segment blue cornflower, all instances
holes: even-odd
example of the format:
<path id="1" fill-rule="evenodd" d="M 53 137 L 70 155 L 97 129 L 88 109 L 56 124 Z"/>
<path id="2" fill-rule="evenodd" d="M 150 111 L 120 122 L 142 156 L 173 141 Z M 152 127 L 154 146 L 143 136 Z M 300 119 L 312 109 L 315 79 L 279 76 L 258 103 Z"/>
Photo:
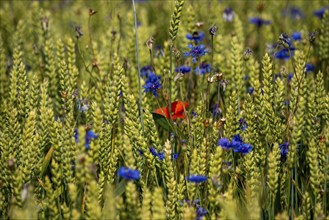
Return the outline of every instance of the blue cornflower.
<path id="1" fill-rule="evenodd" d="M 121 177 L 128 180 L 138 180 L 140 178 L 140 174 L 138 170 L 136 170 L 124 167 L 120 167 L 117 174 Z"/>
<path id="2" fill-rule="evenodd" d="M 158 96 L 157 90 L 161 88 L 161 84 L 160 81 L 161 77 L 154 74 L 153 73 L 149 73 L 148 79 L 147 77 L 144 87 L 143 85 L 144 91 L 146 93 L 150 91 L 151 91 L 155 97 L 159 97 Z"/>
<path id="3" fill-rule="evenodd" d="M 189 73 L 191 71 L 191 67 L 187 66 L 181 66 L 178 68 L 177 66 L 175 69 L 176 72 L 179 72 L 183 74 Z"/>
<path id="4" fill-rule="evenodd" d="M 288 106 L 290 105 L 290 101 L 288 100 L 284 100 L 283 103 L 283 105 Z"/>
<path id="5" fill-rule="evenodd" d="M 97 138 L 98 137 L 92 130 L 88 130 L 86 131 L 85 140 L 85 147 L 88 151 L 90 148 L 90 144 L 92 140 Z M 75 142 L 78 143 L 79 139 L 78 130 L 76 129 L 75 128 L 74 133 Z"/>
<path id="6" fill-rule="evenodd" d="M 78 102 L 78 110 L 81 112 L 86 113 L 89 109 L 90 108 L 89 101 L 88 99 L 81 99 L 80 101 L 80 99 L 76 102 Z"/>
<path id="7" fill-rule="evenodd" d="M 173 160 L 177 160 L 179 155 L 178 153 L 171 153 L 171 159 Z"/>
<path id="8" fill-rule="evenodd" d="M 234 148 L 234 152 L 245 154 L 249 153 L 252 149 L 252 146 L 246 143 L 241 143 L 236 147 Z"/>
<path id="9" fill-rule="evenodd" d="M 293 77 L 293 73 L 289 73 L 287 79 L 289 83 L 291 81 Z"/>
<path id="10" fill-rule="evenodd" d="M 248 126 L 246 121 L 242 118 L 240 118 L 239 121 L 239 126 L 240 124 L 239 128 L 240 130 L 245 131 L 246 130 Z"/>
<path id="11" fill-rule="evenodd" d="M 285 16 L 289 16 L 290 18 L 295 19 L 295 20 L 300 19 L 304 17 L 304 14 L 299 8 L 295 6 L 292 6 L 288 8 L 283 11 L 283 15 Z"/>
<path id="12" fill-rule="evenodd" d="M 187 34 L 186 37 L 187 39 L 192 41 L 192 40 L 196 42 L 197 44 L 197 42 L 201 42 L 205 37 L 205 33 L 203 32 L 196 32 L 198 31 L 194 32 L 193 34 Z"/>
<path id="13" fill-rule="evenodd" d="M 153 146 L 151 149 L 150 147 L 150 151 L 153 156 L 157 156 L 157 152 L 155 148 Z"/>
<path id="14" fill-rule="evenodd" d="M 208 212 L 207 210 L 200 206 L 198 206 L 196 210 L 196 218 L 197 220 L 201 220 Z"/>
<path id="15" fill-rule="evenodd" d="M 225 8 L 225 9 L 223 13 L 223 16 L 224 20 L 228 22 L 232 22 L 235 16 L 235 14 L 233 10 L 229 7 Z"/>
<path id="16" fill-rule="evenodd" d="M 141 73 L 141 77 L 148 77 L 151 72 L 152 74 L 152 67 L 150 66 L 143 66 L 140 71 Z"/>
<path id="17" fill-rule="evenodd" d="M 195 73 L 199 75 L 203 75 L 210 72 L 211 70 L 211 65 L 203 62 L 204 63 L 201 63 L 199 67 L 195 68 Z"/>
<path id="18" fill-rule="evenodd" d="M 294 47 L 292 51 L 291 49 L 289 53 L 289 49 L 285 48 L 283 49 L 282 49 L 279 51 L 275 53 L 275 58 L 283 60 L 287 60 L 290 59 L 293 55 Z"/>
<path id="19" fill-rule="evenodd" d="M 293 34 L 292 32 L 291 38 L 292 40 L 297 41 L 302 40 L 302 36 L 300 32 L 294 32 Z"/>
<path id="20" fill-rule="evenodd" d="M 208 51 L 204 45 L 202 44 L 195 46 L 191 46 L 193 45 L 189 44 L 188 47 L 190 50 L 189 52 L 185 52 L 184 55 L 184 56 L 188 57 L 192 57 L 192 62 L 196 62 L 197 58 L 201 58 L 199 57 L 206 55 L 204 54 L 208 53 Z"/>
<path id="21" fill-rule="evenodd" d="M 164 158 L 164 152 L 158 153 L 156 149 L 153 147 L 149 149 L 151 150 L 150 151 L 152 155 L 159 158 L 159 160 L 163 160 Z"/>
<path id="22" fill-rule="evenodd" d="M 241 136 L 239 134 L 235 134 L 232 139 L 232 141 L 241 142 L 243 142 Z"/>
<path id="23" fill-rule="evenodd" d="M 211 110 L 213 117 L 217 117 L 217 116 L 222 114 L 222 112 L 220 106 L 218 104 L 214 104 L 213 106 L 212 104 Z"/>
<path id="24" fill-rule="evenodd" d="M 254 24 L 259 28 L 264 25 L 268 25 L 271 24 L 271 21 L 262 19 L 263 18 L 257 17 L 252 17 L 254 18 L 250 18 L 249 21 L 251 24 Z"/>
<path id="25" fill-rule="evenodd" d="M 188 180 L 186 181 L 197 183 L 201 183 L 206 181 L 207 179 L 207 177 L 202 175 L 191 175 L 185 179 Z"/>
<path id="26" fill-rule="evenodd" d="M 254 90 L 254 88 L 252 87 L 248 87 L 248 92 L 251 96 L 253 94 Z"/>
<path id="27" fill-rule="evenodd" d="M 91 146 L 89 146 L 93 138 L 94 139 L 98 137 L 92 130 L 88 130 L 86 133 L 85 140 L 86 141 L 85 145 L 88 150 L 90 147 Z"/>
<path id="28" fill-rule="evenodd" d="M 230 150 L 232 147 L 231 148 L 230 143 L 228 139 L 226 138 L 222 138 L 218 140 L 218 146 L 220 146 L 224 149 L 226 150 Z"/>
<path id="29" fill-rule="evenodd" d="M 282 76 L 280 73 L 276 73 L 275 75 L 274 73 L 274 81 L 276 81 L 279 77 L 281 80 Z"/>
<path id="30" fill-rule="evenodd" d="M 194 111 L 192 111 L 191 114 L 192 117 L 197 117 L 198 115 L 198 113 Z"/>
<path id="31" fill-rule="evenodd" d="M 280 145 L 279 145 L 281 157 L 283 158 L 287 158 L 286 157 L 289 151 L 289 142 L 286 142 L 284 143 Z"/>
<path id="32" fill-rule="evenodd" d="M 158 153 L 157 158 L 158 156 L 158 159 L 162 161 L 163 159 L 164 161 L 164 152 L 160 152 L 162 153 Z"/>
<path id="33" fill-rule="evenodd" d="M 309 71 L 314 71 L 315 69 L 315 65 L 313 65 L 308 63 L 305 65 L 305 69 L 306 73 L 311 72 Z"/>
<path id="34" fill-rule="evenodd" d="M 318 10 L 314 11 L 314 15 L 321 19 L 322 19 L 326 10 L 328 10 L 329 7 L 328 6 L 323 8 L 322 8 Z"/>

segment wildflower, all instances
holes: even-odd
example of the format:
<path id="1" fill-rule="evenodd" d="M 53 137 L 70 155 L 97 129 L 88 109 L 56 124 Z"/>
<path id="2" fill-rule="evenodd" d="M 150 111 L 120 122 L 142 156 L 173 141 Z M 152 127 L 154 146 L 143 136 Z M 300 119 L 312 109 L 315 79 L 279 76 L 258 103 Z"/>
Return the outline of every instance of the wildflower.
<path id="1" fill-rule="evenodd" d="M 141 77 L 148 77 L 151 72 L 152 74 L 152 67 L 150 66 L 143 66 L 140 71 L 141 73 Z"/>
<path id="2" fill-rule="evenodd" d="M 171 160 L 177 160 L 179 155 L 178 153 L 171 153 Z"/>
<path id="3" fill-rule="evenodd" d="M 289 73 L 287 79 L 289 83 L 291 81 L 293 77 L 293 73 Z"/>
<path id="4" fill-rule="evenodd" d="M 222 114 L 221 108 L 220 108 L 218 104 L 214 104 L 213 106 L 212 104 L 212 113 L 213 117 L 217 117 L 217 116 Z"/>
<path id="5" fill-rule="evenodd" d="M 326 10 L 328 10 L 329 7 L 326 7 L 322 8 L 318 10 L 314 11 L 314 13 L 313 14 L 317 17 L 321 19 L 322 19 Z"/>
<path id="6" fill-rule="evenodd" d="M 248 92 L 251 96 L 253 94 L 254 90 L 254 88 L 252 87 L 248 87 Z"/>
<path id="7" fill-rule="evenodd" d="M 276 81 L 279 77 L 281 80 L 282 76 L 280 73 L 276 73 L 275 75 L 274 73 L 274 81 Z"/>
<path id="8" fill-rule="evenodd" d="M 234 152 L 245 154 L 249 153 L 252 149 L 252 146 L 246 143 L 242 143 L 238 145 L 239 146 L 234 147 Z"/>
<path id="9" fill-rule="evenodd" d="M 82 100 L 78 100 L 78 110 L 81 112 L 85 113 L 89 110 L 90 106 L 89 104 L 89 100 L 85 99 L 80 99 Z"/>
<path id="10" fill-rule="evenodd" d="M 189 73 L 191 71 L 191 67 L 187 66 L 181 66 L 178 68 L 177 66 L 175 69 L 176 72 L 179 72 L 183 74 Z"/>
<path id="11" fill-rule="evenodd" d="M 223 13 L 223 17 L 226 22 L 232 22 L 235 16 L 235 14 L 233 10 L 229 7 L 225 8 L 225 9 Z"/>
<path id="12" fill-rule="evenodd" d="M 208 54 L 208 51 L 203 44 L 197 45 L 198 46 L 193 46 L 190 44 L 189 43 L 188 47 L 190 50 L 189 52 L 185 52 L 184 55 L 184 56 L 188 57 L 192 57 L 192 62 L 196 62 L 196 60 L 202 56 L 204 56 L 207 52 Z"/>
<path id="13" fill-rule="evenodd" d="M 155 97 L 159 97 L 158 96 L 157 90 L 161 88 L 160 78 L 162 77 L 156 75 L 152 73 L 149 73 L 149 75 L 145 83 L 144 88 L 144 92 L 146 93 L 150 91 L 152 92 Z"/>
<path id="14" fill-rule="evenodd" d="M 284 100 L 283 103 L 283 105 L 288 106 L 290 105 L 290 101 L 288 100 Z"/>
<path id="15" fill-rule="evenodd" d="M 276 53 L 275 54 L 275 58 L 277 59 L 286 60 L 290 59 L 293 55 L 293 51 L 296 49 L 292 48 L 288 49 L 289 48 L 285 48 L 281 50 Z M 291 50 L 292 49 L 294 50 Z"/>
<path id="16" fill-rule="evenodd" d="M 220 140 L 219 138 L 218 145 L 219 147 L 220 145 L 223 149 L 227 150 L 230 150 L 232 148 L 228 139 L 226 138 L 221 138 Z"/>
<path id="17" fill-rule="evenodd" d="M 193 32 L 193 34 L 187 34 L 186 37 L 187 39 L 192 41 L 192 39 L 195 43 L 200 42 L 205 38 L 205 36 L 204 32 L 199 32 L 195 31 L 197 32 Z"/>
<path id="18" fill-rule="evenodd" d="M 97 13 L 98 12 L 90 8 L 89 11 L 89 16 L 91 16 Z"/>
<path id="19" fill-rule="evenodd" d="M 308 35 L 310 44 L 311 42 L 312 44 L 315 40 L 318 33 L 317 31 L 312 31 L 314 32 L 310 32 Z"/>
<path id="20" fill-rule="evenodd" d="M 149 50 L 152 50 L 154 41 L 154 39 L 152 36 L 146 41 L 146 45 Z"/>
<path id="21" fill-rule="evenodd" d="M 232 139 L 232 140 L 229 144 L 229 146 L 235 150 L 236 149 L 240 148 L 240 145 L 244 143 L 243 142 L 242 139 L 240 135 L 236 134 Z"/>
<path id="22" fill-rule="evenodd" d="M 311 71 L 314 71 L 315 70 L 315 66 L 311 64 L 307 63 L 305 66 L 305 72 L 307 73 Z"/>
<path id="23" fill-rule="evenodd" d="M 188 108 L 188 104 L 189 103 L 180 101 L 176 101 L 172 103 L 171 102 L 172 119 L 174 120 L 178 118 L 185 118 L 184 111 Z M 169 111 L 168 107 L 164 107 L 155 110 L 154 113 L 162 115 L 169 119 L 170 118 Z"/>
<path id="24" fill-rule="evenodd" d="M 283 45 L 285 48 L 289 48 L 291 46 L 291 42 L 287 34 L 283 33 L 281 33 L 279 37 L 279 44 Z"/>
<path id="25" fill-rule="evenodd" d="M 206 181 L 207 179 L 207 177 L 202 175 L 191 175 L 185 179 L 188 180 L 186 181 L 197 183 L 201 183 Z"/>
<path id="26" fill-rule="evenodd" d="M 302 40 L 302 36 L 300 32 L 294 32 L 293 34 L 292 32 L 291 39 L 295 41 L 299 41 Z"/>
<path id="27" fill-rule="evenodd" d="M 248 126 L 246 121 L 242 118 L 240 118 L 239 121 L 240 126 L 239 127 L 240 130 L 245 131 L 246 130 Z"/>
<path id="28" fill-rule="evenodd" d="M 159 158 L 159 160 L 163 160 L 164 158 L 164 152 L 158 153 L 157 152 L 155 148 L 153 147 L 149 149 L 151 150 L 150 151 L 152 155 Z"/>
<path id="29" fill-rule="evenodd" d="M 118 171 L 118 175 L 123 178 L 129 180 L 138 180 L 140 178 L 140 174 L 138 170 L 136 170 L 124 167 L 120 167 Z"/>
<path id="30" fill-rule="evenodd" d="M 93 131 L 89 129 L 89 130 L 86 131 L 85 140 L 85 147 L 88 151 L 90 148 L 90 144 L 92 140 L 97 138 L 98 137 Z M 75 142 L 77 143 L 79 139 L 78 132 L 78 130 L 76 129 L 74 130 L 74 134 Z"/>
<path id="31" fill-rule="evenodd" d="M 90 147 L 91 146 L 89 146 L 92 140 L 97 138 L 98 137 L 92 130 L 88 130 L 86 133 L 85 140 L 86 141 L 85 145 L 88 150 Z"/>
<path id="32" fill-rule="evenodd" d="M 203 75 L 210 72 L 211 70 L 211 65 L 204 62 L 200 64 L 200 66 L 195 69 L 196 74 L 201 75 Z"/>
<path id="33" fill-rule="evenodd" d="M 250 60 L 248 59 L 252 56 L 253 52 L 250 48 L 247 48 L 243 54 L 243 57 L 245 61 Z"/>
<path id="34" fill-rule="evenodd" d="M 194 111 L 192 111 L 191 114 L 192 117 L 197 117 L 198 115 L 198 113 Z"/>
<path id="35" fill-rule="evenodd" d="M 164 161 L 164 152 L 158 153 L 158 156 L 156 157 L 160 158 L 158 159 L 162 161 L 163 159 Z"/>
<path id="36" fill-rule="evenodd" d="M 284 143 L 280 145 L 279 145 L 281 157 L 284 158 L 286 158 L 287 155 L 289 150 L 289 142 L 286 142 Z"/>
<path id="37" fill-rule="evenodd" d="M 268 25 L 271 24 L 271 21 L 262 19 L 263 18 L 258 17 L 254 17 L 250 19 L 249 18 L 249 22 L 252 24 L 254 24 L 259 28 L 264 25 Z"/>
<path id="38" fill-rule="evenodd" d="M 151 149 L 150 147 L 150 151 L 153 156 L 157 156 L 157 152 L 155 148 L 153 146 Z"/>
<path id="39" fill-rule="evenodd" d="M 83 35 L 82 30 L 81 32 L 81 27 L 80 26 L 76 26 L 75 28 L 76 34 L 76 38 L 78 38 L 78 39 L 82 37 Z"/>
<path id="40" fill-rule="evenodd" d="M 207 210 L 200 206 L 196 209 L 196 218 L 197 220 L 201 220 L 208 212 Z"/>
<path id="41" fill-rule="evenodd" d="M 216 25 L 212 25 L 214 26 L 210 27 L 209 32 L 209 34 L 213 36 L 216 35 L 217 30 L 217 26 Z"/>
<path id="42" fill-rule="evenodd" d="M 292 6 L 290 7 L 289 7 L 283 11 L 283 15 L 286 16 L 288 16 L 293 19 L 296 20 L 300 19 L 304 17 L 304 13 L 297 7 L 296 6 Z"/>

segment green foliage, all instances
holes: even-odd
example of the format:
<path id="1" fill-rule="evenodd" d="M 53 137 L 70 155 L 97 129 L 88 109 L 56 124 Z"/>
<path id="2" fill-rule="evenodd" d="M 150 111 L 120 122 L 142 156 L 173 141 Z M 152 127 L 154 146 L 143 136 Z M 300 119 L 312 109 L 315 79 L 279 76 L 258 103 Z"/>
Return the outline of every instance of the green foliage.
<path id="1" fill-rule="evenodd" d="M 233 22 L 223 19 L 222 13 L 228 5 L 215 0 L 203 1 L 160 1 L 136 2 L 138 28 L 134 29 L 134 16 L 131 1 L 0 1 L 0 219 L 7 219 L 248 219 L 324 219 L 329 217 L 329 119 L 328 8 L 321 19 L 310 17 L 314 11 L 325 5 L 326 1 L 315 1 L 311 5 L 305 1 L 293 2 L 306 14 L 304 19 L 294 19 L 280 13 L 293 5 L 275 1 L 234 1 L 229 3 L 234 12 Z M 291 59 L 279 60 L 275 56 L 284 45 L 264 49 L 266 44 L 275 43 L 282 31 L 290 36 L 293 31 L 301 31 L 302 41 L 292 41 Z M 157 91 L 158 97 L 138 86 L 139 64 L 151 67 L 152 72 L 160 77 L 161 88 Z M 240 153 L 235 145 L 220 146 L 218 142 L 222 137 L 232 142 L 239 134 L 246 146 L 252 145 L 252 151 Z M 204 44 L 207 50 L 206 54 L 195 59 L 183 55 L 191 50 L 186 44 L 198 45 Z M 120 167 L 136 169 L 140 176 L 134 180 L 127 180 L 118 171 Z M 258 15 L 272 21 L 271 25 L 257 26 L 248 22 L 251 16 Z M 196 74 L 196 68 L 211 63 L 211 67 L 205 75 Z M 182 74 L 172 71 L 182 65 L 191 67 L 190 73 Z M 208 179 L 203 182 L 194 182 L 189 179 L 190 175 L 202 175 Z M 200 41 L 186 39 L 187 33 L 197 38 L 202 31 L 206 36 Z M 171 118 L 154 112 L 158 108 L 169 110 Z M 315 41 L 308 39 L 307 33 L 318 29 Z M 189 107 L 173 106 L 170 102 L 186 101 Z M 218 25 L 217 33 L 210 36 L 209 27 Z M 306 72 L 306 63 L 316 65 L 314 70 Z M 141 76 L 142 87 L 148 81 L 147 77 Z M 247 47 L 253 49 L 253 54 L 246 54 Z M 135 30 L 139 35 L 137 48 Z"/>

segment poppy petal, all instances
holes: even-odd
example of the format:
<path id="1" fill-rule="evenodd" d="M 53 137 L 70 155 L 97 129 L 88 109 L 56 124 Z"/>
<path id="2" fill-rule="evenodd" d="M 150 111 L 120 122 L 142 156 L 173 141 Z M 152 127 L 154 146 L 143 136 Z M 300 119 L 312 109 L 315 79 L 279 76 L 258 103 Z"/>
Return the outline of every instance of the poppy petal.
<path id="1" fill-rule="evenodd" d="M 173 121 L 174 120 L 178 118 L 184 119 L 185 117 L 185 115 L 183 114 L 174 114 L 172 117 Z"/>
<path id="2" fill-rule="evenodd" d="M 169 111 L 167 107 L 162 107 L 164 108 L 159 108 L 154 111 L 154 113 L 155 113 L 165 116 L 167 118 L 169 118 Z"/>
<path id="3" fill-rule="evenodd" d="M 178 114 L 184 112 L 184 109 L 187 109 L 188 105 L 188 104 L 189 103 L 180 101 L 176 101 L 172 103 L 172 112 L 174 112 L 174 114 Z"/>

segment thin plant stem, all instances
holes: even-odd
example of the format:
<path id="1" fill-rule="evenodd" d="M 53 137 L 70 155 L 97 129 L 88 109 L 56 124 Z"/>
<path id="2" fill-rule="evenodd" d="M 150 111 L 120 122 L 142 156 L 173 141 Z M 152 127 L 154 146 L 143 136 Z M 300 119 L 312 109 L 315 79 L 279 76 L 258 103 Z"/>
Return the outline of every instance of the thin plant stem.
<path id="1" fill-rule="evenodd" d="M 132 0 L 134 16 L 135 30 L 135 34 L 136 38 L 135 42 L 136 48 L 136 55 L 137 63 L 138 73 L 138 77 L 139 95 L 139 100 L 140 118 L 142 129 L 143 134 L 144 132 L 144 122 L 143 115 L 142 98 L 142 91 L 141 84 L 140 67 L 139 53 L 138 42 L 138 37 L 137 20 L 137 15 L 136 11 L 135 2 L 136 1 Z"/>
<path id="2" fill-rule="evenodd" d="M 95 58 L 95 54 L 92 42 L 92 36 L 90 24 L 91 22 L 91 17 L 93 16 L 89 16 L 88 23 L 88 27 L 89 39 L 89 43 L 93 58 L 94 61 Z"/>
<path id="3" fill-rule="evenodd" d="M 171 42 L 170 49 L 170 63 L 169 78 L 169 95 L 168 99 L 169 105 L 168 104 L 169 113 L 171 113 L 171 102 L 172 104 L 171 95 L 171 88 L 172 90 L 171 86 L 172 87 L 171 83 L 173 82 L 171 82 L 172 76 L 172 50 L 173 42 Z M 171 114 L 169 114 L 170 120 L 170 122 L 172 122 L 172 118 Z"/>

